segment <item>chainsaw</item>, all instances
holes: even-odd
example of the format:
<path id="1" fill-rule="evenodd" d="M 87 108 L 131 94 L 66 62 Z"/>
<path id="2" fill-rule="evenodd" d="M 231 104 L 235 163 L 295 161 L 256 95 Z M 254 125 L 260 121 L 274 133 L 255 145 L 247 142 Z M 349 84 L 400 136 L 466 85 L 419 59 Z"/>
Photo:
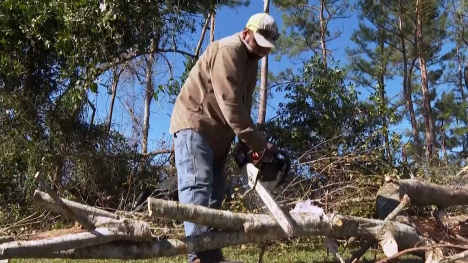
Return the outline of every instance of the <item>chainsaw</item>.
<path id="1" fill-rule="evenodd" d="M 285 180 L 291 167 L 291 162 L 289 157 L 285 151 L 276 151 L 272 156 L 271 154 L 259 153 L 253 151 L 244 143 L 241 140 L 236 146 L 234 150 L 234 158 L 238 166 L 241 170 L 242 175 L 247 178 L 248 184 L 251 190 L 254 189 L 265 205 L 288 237 L 294 236 L 294 227 L 290 217 L 281 209 L 272 196 L 270 191 L 271 191 Z"/>

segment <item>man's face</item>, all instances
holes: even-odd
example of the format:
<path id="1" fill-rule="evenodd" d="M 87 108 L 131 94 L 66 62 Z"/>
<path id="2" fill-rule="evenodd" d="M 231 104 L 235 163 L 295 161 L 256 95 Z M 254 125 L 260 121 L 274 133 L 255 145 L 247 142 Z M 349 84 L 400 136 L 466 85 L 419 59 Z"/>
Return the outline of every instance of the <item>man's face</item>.
<path id="1" fill-rule="evenodd" d="M 255 53 L 260 56 L 263 57 L 267 56 L 271 49 L 272 48 L 263 47 L 259 46 L 255 39 L 254 35 L 252 31 L 248 29 L 244 29 L 243 34 L 244 39 L 248 45 L 252 48 Z"/>

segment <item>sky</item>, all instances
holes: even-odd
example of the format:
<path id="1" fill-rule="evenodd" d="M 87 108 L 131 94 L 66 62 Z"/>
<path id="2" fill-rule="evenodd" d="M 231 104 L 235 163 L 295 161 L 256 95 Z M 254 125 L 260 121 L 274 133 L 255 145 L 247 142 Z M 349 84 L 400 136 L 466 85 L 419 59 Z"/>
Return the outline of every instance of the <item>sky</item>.
<path id="1" fill-rule="evenodd" d="M 172 106 L 164 94 L 159 94 L 158 101 L 152 100 L 149 137 L 149 151 L 170 147 L 171 138 L 169 132 L 170 116 L 172 112 Z M 263 0 L 251 0 L 250 6 L 233 9 L 225 7 L 217 11 L 216 18 L 215 40 L 231 35 L 242 30 L 251 15 L 263 11 Z M 116 101 L 113 118 L 114 128 L 123 133 L 128 137 L 132 137 L 131 119 L 126 109 L 125 101 L 134 101 L 141 110 L 134 113 L 142 119 L 143 89 L 136 84 L 126 84 L 122 91 L 117 92 L 120 99 Z M 329 43 L 328 46 L 332 51 L 333 58 L 340 61 L 340 66 L 345 66 L 348 62 L 345 49 L 355 47 L 350 38 L 353 32 L 358 28 L 359 22 L 355 11 L 350 11 L 351 17 L 344 19 L 332 21 L 329 26 L 330 32 L 342 31 L 341 37 Z M 97 106 L 98 110 L 96 119 L 102 121 L 106 119 L 109 111 L 110 97 L 105 87 L 100 86 L 98 94 L 91 98 Z M 275 74 L 295 65 L 289 59 L 284 57 L 281 61 L 275 61 L 274 56 L 270 54 L 269 70 Z M 274 117 L 279 103 L 284 101 L 284 95 L 273 91 L 273 96 L 268 102 L 266 119 Z M 402 91 L 401 84 L 401 78 L 397 78 L 387 81 L 386 90 L 388 96 L 393 99 Z M 183 56 L 176 54 L 166 54 L 173 65 L 173 73 L 176 77 L 184 71 Z M 156 66 L 153 78 L 156 86 L 167 81 L 169 74 L 166 66 L 162 67 Z M 276 19 L 280 32 L 283 28 L 281 15 L 275 6 L 270 3 L 270 14 Z M 401 133 L 410 127 L 408 120 L 390 129 Z M 198 42 L 201 28 L 198 28 L 197 32 L 190 36 L 194 48 Z M 369 94 L 366 90 L 357 88 L 361 92 L 360 99 L 365 100 Z M 208 31 L 203 44 L 203 51 L 209 43 L 209 32 Z M 108 77 L 104 76 L 103 82 Z"/>
<path id="2" fill-rule="evenodd" d="M 223 38 L 231 35 L 242 30 L 247 22 L 250 16 L 263 11 L 264 0 L 251 0 L 249 7 L 239 7 L 235 9 L 224 7 L 217 11 L 216 17 L 215 40 Z M 158 98 L 159 101 L 153 101 L 151 107 L 150 127 L 149 136 L 149 151 L 155 150 L 166 147 L 167 145 L 162 146 L 160 142 L 162 138 L 166 143 L 170 141 L 169 129 L 170 117 L 172 110 L 172 105 L 166 101 L 168 98 L 161 94 Z M 140 92 L 142 88 L 129 86 L 123 91 L 117 91 L 117 97 L 122 97 L 115 102 L 113 117 L 114 128 L 122 132 L 128 137 L 132 135 L 131 120 L 123 102 L 128 98 L 136 99 L 142 106 L 144 95 Z M 356 18 L 353 17 L 345 20 L 330 23 L 330 30 L 339 30 L 343 31 L 342 37 L 338 40 L 330 43 L 330 48 L 333 49 L 333 55 L 336 60 L 340 60 L 340 66 L 346 63 L 345 47 L 351 44 L 350 37 L 355 28 L 357 28 L 358 22 Z M 105 88 L 101 84 L 97 94 L 93 94 L 91 98 L 97 105 L 98 111 L 95 119 L 102 121 L 106 120 L 108 115 L 110 102 L 110 97 Z M 275 61 L 273 55 L 270 55 L 269 64 L 269 70 L 274 73 L 278 73 L 293 65 L 288 58 L 284 58 L 280 61 Z M 273 97 L 269 99 L 266 118 L 268 119 L 275 116 L 278 104 L 284 100 L 282 94 L 273 93 Z M 167 54 L 170 61 L 172 59 L 174 75 L 179 75 L 184 70 L 183 57 L 177 54 Z M 270 4 L 270 13 L 275 19 L 279 27 L 279 32 L 283 30 L 282 23 L 281 14 L 274 5 Z M 168 77 L 167 70 L 163 69 L 164 73 L 156 73 L 154 78 L 157 82 L 159 76 L 160 83 L 164 83 Z M 200 35 L 200 27 L 191 37 L 195 47 Z M 203 50 L 209 43 L 209 33 L 208 31 L 203 44 Z M 103 76 L 102 84 L 109 76 Z M 157 67 L 155 71 L 159 71 Z"/>

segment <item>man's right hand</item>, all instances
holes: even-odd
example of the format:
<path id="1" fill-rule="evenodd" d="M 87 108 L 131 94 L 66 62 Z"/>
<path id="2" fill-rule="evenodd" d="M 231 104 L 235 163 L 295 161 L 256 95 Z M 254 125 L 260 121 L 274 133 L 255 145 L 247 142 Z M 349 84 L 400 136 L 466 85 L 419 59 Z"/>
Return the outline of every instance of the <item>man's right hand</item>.
<path id="1" fill-rule="evenodd" d="M 262 161 L 265 162 L 271 162 L 273 161 L 275 156 L 277 152 L 276 148 L 274 146 L 271 142 L 267 142 L 267 147 L 264 151 L 263 155 L 262 156 Z"/>

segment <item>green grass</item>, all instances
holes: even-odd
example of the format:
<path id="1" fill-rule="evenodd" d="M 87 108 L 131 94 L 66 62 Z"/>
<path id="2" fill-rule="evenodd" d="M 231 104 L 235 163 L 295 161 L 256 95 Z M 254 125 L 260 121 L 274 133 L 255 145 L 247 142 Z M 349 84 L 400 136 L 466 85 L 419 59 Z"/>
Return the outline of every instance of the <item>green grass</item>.
<path id="1" fill-rule="evenodd" d="M 337 262 L 331 254 L 327 255 L 325 248 L 321 246 L 312 245 L 308 246 L 306 244 L 294 245 L 289 245 L 289 246 L 279 243 L 269 247 L 265 253 L 263 262 L 268 263 L 316 263 Z M 240 246 L 223 249 L 226 258 L 242 261 L 246 263 L 256 263 L 258 260 L 260 252 L 260 245 L 251 245 L 247 246 Z M 11 262 L 20 263 L 45 262 L 50 263 L 101 263 L 124 262 L 124 260 L 78 260 L 56 259 L 22 259 L 20 260 L 14 260 Z M 130 262 L 141 263 L 179 263 L 186 262 L 186 255 L 176 257 L 145 260 L 136 260 Z M 372 262 L 377 254 L 377 259 L 382 259 L 383 255 L 377 250 L 371 249 L 364 255 L 364 259 L 368 262 Z M 424 262 L 421 260 L 414 257 L 407 257 L 399 262 L 413 263 Z M 346 260 L 351 254 L 352 250 L 348 248 L 345 252 L 343 256 Z M 340 252 L 342 252 L 343 248 L 340 248 Z"/>

